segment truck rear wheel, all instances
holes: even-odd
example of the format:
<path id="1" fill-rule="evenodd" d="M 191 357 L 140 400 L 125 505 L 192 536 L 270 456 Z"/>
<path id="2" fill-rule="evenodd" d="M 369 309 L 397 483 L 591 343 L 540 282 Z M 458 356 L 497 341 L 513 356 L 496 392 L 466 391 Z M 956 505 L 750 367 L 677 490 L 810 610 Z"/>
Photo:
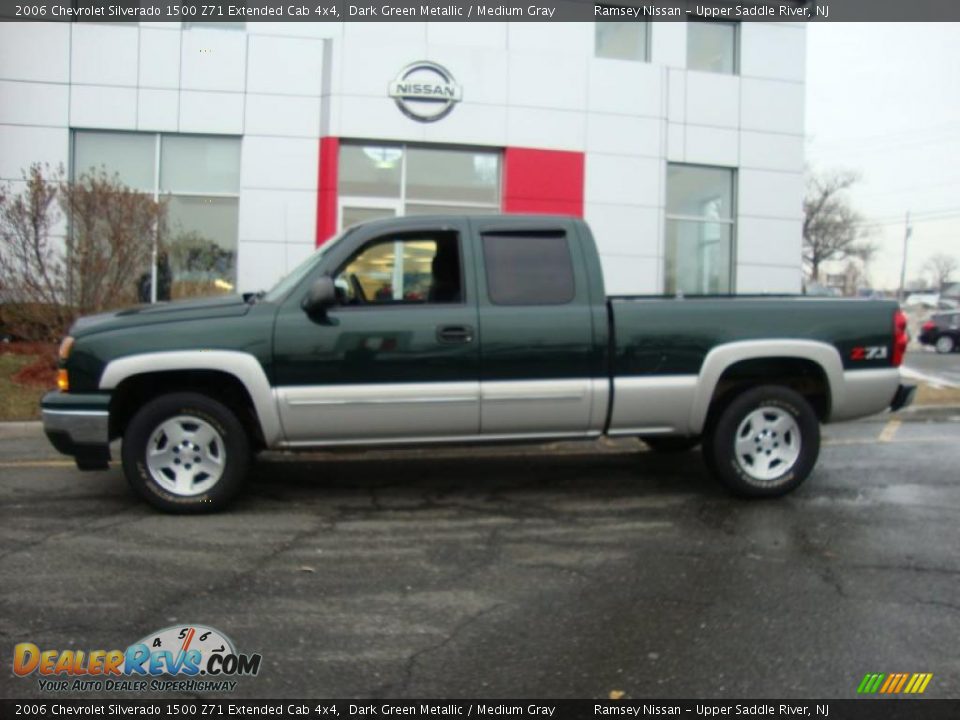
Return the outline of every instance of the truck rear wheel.
<path id="1" fill-rule="evenodd" d="M 239 490 L 250 465 L 250 446 L 245 430 L 232 411 L 221 403 L 199 393 L 181 392 L 161 396 L 147 403 L 131 420 L 123 437 L 122 456 L 124 474 L 135 492 L 156 508 L 173 513 L 194 513 L 215 512 L 225 507 Z"/>
<path id="2" fill-rule="evenodd" d="M 819 421 L 813 409 L 804 397 L 785 387 L 769 385 L 753 388 L 739 395 L 720 412 L 703 443 L 704 458 L 712 471 L 724 485 L 736 494 L 752 497 L 774 497 L 784 495 L 799 486 L 811 472 L 819 456 L 820 438 Z"/>

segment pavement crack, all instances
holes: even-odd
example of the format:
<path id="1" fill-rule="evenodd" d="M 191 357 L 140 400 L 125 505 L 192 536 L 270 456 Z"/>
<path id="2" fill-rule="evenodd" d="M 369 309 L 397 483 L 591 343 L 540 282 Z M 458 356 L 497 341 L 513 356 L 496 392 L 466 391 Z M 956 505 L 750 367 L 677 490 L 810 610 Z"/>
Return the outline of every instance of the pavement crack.
<path id="1" fill-rule="evenodd" d="M 290 536 L 275 545 L 267 552 L 259 556 L 250 564 L 221 581 L 207 588 L 203 594 L 215 596 L 228 593 L 233 589 L 243 585 L 245 579 L 261 570 L 283 554 L 324 533 L 334 531 L 337 524 L 335 520 L 323 518 L 317 525 Z M 156 606 L 143 614 L 139 624 L 146 625 L 156 618 L 161 608 L 165 613 L 189 601 L 196 600 L 198 595 L 177 594 L 173 600 L 159 602 Z"/>
<path id="2" fill-rule="evenodd" d="M 0 563 L 12 556 L 24 553 L 66 536 L 73 538 L 77 536 L 101 532 L 137 522 L 145 516 L 140 511 L 133 514 L 127 514 L 114 521 L 101 524 L 93 524 L 76 528 L 71 528 L 47 535 L 45 535 L 36 541 L 20 544 L 14 548 L 0 554 Z M 131 513 L 127 510 L 122 512 Z"/>
<path id="3" fill-rule="evenodd" d="M 925 605 L 942 608 L 956 612 L 960 612 L 960 604 L 952 603 L 943 601 L 929 600 L 917 600 L 912 603 L 918 605 Z"/>
<path id="4" fill-rule="evenodd" d="M 397 691 L 391 694 L 397 697 L 405 697 L 413 678 L 417 663 L 426 655 L 440 651 L 455 641 L 460 634 L 470 626 L 477 622 L 487 615 L 506 605 L 506 603 L 498 602 L 474 613 L 462 620 L 440 641 L 415 652 L 407 658 L 403 670 L 403 677 Z"/>

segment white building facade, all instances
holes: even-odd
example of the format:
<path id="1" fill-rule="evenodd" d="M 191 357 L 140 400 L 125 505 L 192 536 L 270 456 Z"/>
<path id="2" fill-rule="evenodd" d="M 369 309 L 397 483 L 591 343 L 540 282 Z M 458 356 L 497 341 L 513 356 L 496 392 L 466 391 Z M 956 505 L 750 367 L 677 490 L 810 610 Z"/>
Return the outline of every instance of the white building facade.
<path id="1" fill-rule="evenodd" d="M 266 288 L 347 224 L 384 215 L 441 212 L 551 212 L 580 215 L 590 222 L 599 245 L 609 294 L 799 292 L 801 285 L 801 255 L 805 34 L 802 23 L 419 23 L 0 23 L 0 179 L 18 185 L 23 170 L 34 162 L 62 165 L 75 176 L 99 166 L 118 174 L 127 185 L 168 199 L 172 243 L 216 248 L 214 254 L 180 253 L 174 274 L 216 276 L 217 287 L 245 291 Z"/>

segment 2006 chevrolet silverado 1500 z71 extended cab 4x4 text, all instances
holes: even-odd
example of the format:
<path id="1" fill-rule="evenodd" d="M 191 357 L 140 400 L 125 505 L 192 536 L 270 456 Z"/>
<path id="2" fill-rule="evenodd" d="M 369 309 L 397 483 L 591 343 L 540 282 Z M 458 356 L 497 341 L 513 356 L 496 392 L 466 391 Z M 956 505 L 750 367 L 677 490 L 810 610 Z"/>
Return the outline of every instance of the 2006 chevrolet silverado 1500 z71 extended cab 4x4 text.
<path id="1" fill-rule="evenodd" d="M 378 445 L 636 436 L 660 452 L 702 446 L 707 466 L 733 491 L 748 496 L 779 496 L 801 484 L 819 457 L 819 423 L 863 416 L 910 403 L 914 389 L 900 384 L 899 367 L 907 340 L 904 320 L 895 303 L 774 297 L 606 297 L 598 252 L 588 226 L 578 219 L 546 216 L 402 217 L 359 224 L 321 248 L 268 293 L 146 306 L 78 320 L 61 346 L 61 390 L 42 399 L 43 424 L 52 443 L 84 469 L 107 468 L 112 439 L 122 438 L 122 464 L 129 483 L 143 498 L 162 510 L 186 512 L 220 509 L 236 494 L 257 450 Z"/>

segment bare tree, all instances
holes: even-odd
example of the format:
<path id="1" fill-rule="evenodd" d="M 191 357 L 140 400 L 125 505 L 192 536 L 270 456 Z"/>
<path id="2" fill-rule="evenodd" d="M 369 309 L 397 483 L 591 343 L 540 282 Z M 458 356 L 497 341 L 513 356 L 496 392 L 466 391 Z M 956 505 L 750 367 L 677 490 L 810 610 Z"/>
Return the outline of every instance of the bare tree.
<path id="1" fill-rule="evenodd" d="M 68 240 L 70 304 L 82 315 L 131 304 L 137 302 L 137 280 L 143 270 L 149 267 L 155 234 L 159 223 L 163 223 L 165 207 L 150 196 L 130 189 L 119 182 L 117 176 L 108 176 L 103 169 L 81 176 L 77 182 L 61 182 L 59 187 L 61 204 L 71 222 Z"/>
<path id="2" fill-rule="evenodd" d="M 12 195 L 7 187 L 0 194 L 0 285 L 3 289 L 4 320 L 17 332 L 33 339 L 53 340 L 72 320 L 72 312 L 66 304 L 66 264 L 63 249 L 53 235 L 53 230 L 62 218 L 57 203 L 59 181 L 62 177 L 62 169 L 55 171 L 51 180 L 43 174 L 51 170 L 34 164 L 24 173 L 25 189 L 19 195 Z"/>
<path id="3" fill-rule="evenodd" d="M 819 279 L 821 265 L 825 262 L 855 258 L 867 264 L 875 253 L 877 248 L 867 239 L 869 234 L 864 226 L 862 216 L 850 206 L 846 191 L 860 179 L 854 172 L 835 172 L 824 174 L 811 173 L 808 177 L 806 194 L 803 205 L 804 210 L 803 233 L 803 262 L 810 280 L 815 281 Z"/>
<path id="4" fill-rule="evenodd" d="M 926 271 L 931 277 L 934 288 L 941 291 L 949 284 L 953 275 L 960 267 L 960 263 L 955 256 L 950 255 L 943 253 L 938 253 L 931 256 L 924 265 Z"/>
<path id="5" fill-rule="evenodd" d="M 6 188 L 0 195 L 0 286 L 3 290 L 4 316 L 22 334 L 35 339 L 54 340 L 62 334 L 77 315 L 94 313 L 136 302 L 137 276 L 149 265 L 154 235 L 164 224 L 165 207 L 147 195 L 131 190 L 101 169 L 71 182 L 66 179 L 62 167 L 55 170 L 35 164 L 24 173 L 25 189 L 15 196 Z M 61 227 L 66 235 L 57 235 Z"/>

